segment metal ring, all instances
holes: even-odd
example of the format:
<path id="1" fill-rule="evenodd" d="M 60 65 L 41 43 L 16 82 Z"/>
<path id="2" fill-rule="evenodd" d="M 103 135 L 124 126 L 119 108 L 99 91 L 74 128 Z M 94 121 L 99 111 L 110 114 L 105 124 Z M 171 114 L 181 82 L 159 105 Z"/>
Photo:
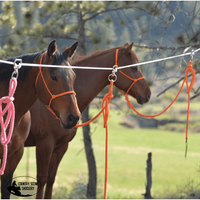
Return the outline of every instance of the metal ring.
<path id="1" fill-rule="evenodd" d="M 116 74 L 110 74 L 108 77 L 109 82 L 110 81 L 113 80 L 114 83 L 117 79 L 117 78 Z"/>
<path id="2" fill-rule="evenodd" d="M 17 80 L 19 73 L 17 71 L 14 71 L 11 76 L 12 79 L 14 76 Z M 16 75 L 17 76 L 15 76 L 15 75 Z"/>

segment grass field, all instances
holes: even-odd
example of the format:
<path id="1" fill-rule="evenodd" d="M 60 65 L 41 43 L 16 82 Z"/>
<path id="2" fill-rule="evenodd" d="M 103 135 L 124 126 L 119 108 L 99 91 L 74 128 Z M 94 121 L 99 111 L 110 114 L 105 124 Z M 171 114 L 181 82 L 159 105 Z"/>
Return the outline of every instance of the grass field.
<path id="1" fill-rule="evenodd" d="M 162 198 L 166 197 L 162 194 L 168 191 L 173 191 L 179 186 L 184 184 L 191 180 L 195 183 L 199 183 L 200 153 L 200 134 L 189 134 L 188 145 L 188 151 L 187 158 L 185 158 L 185 133 L 165 131 L 166 130 L 144 129 L 132 129 L 119 125 L 119 123 L 124 121 L 122 112 L 115 110 L 111 110 L 109 121 L 109 144 L 108 167 L 108 177 L 107 198 L 143 198 L 142 193 L 145 193 L 146 173 L 145 169 L 146 165 L 147 154 L 152 151 L 152 161 L 153 165 L 152 176 L 152 187 L 151 192 L 153 197 Z M 69 192 L 70 190 L 72 182 L 81 176 L 87 182 L 87 165 L 85 157 L 85 152 L 83 146 L 83 139 L 81 127 L 79 128 L 77 135 L 72 141 L 69 146 L 69 150 L 65 155 L 60 165 L 55 182 L 55 188 L 60 187 L 66 187 Z M 105 130 L 102 125 L 102 118 L 91 124 L 92 138 L 93 146 L 96 162 L 98 177 L 98 198 L 103 198 L 104 174 L 104 160 L 105 138 Z M 15 176 L 26 176 L 27 148 L 26 148 L 23 158 L 18 167 L 15 173 Z M 30 148 L 30 154 L 29 158 L 30 162 L 29 176 L 36 177 L 35 156 L 35 148 Z M 97 109 L 90 109 L 90 115 L 97 113 Z"/>

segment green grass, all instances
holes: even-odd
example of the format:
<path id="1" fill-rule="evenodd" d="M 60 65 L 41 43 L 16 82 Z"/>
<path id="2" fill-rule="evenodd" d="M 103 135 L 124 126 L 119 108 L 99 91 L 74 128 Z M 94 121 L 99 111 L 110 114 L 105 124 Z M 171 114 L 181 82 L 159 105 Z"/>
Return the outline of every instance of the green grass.
<path id="1" fill-rule="evenodd" d="M 109 135 L 108 168 L 108 177 L 107 198 L 143 198 L 142 193 L 145 193 L 146 173 L 145 169 L 146 165 L 147 154 L 152 151 L 152 161 L 153 165 L 152 176 L 153 181 L 151 192 L 153 197 L 158 193 L 162 193 L 168 188 L 174 190 L 185 181 L 189 179 L 199 182 L 199 173 L 198 171 L 200 163 L 200 134 L 190 134 L 188 141 L 188 151 L 187 158 L 185 158 L 185 133 L 173 132 L 163 130 L 147 129 L 132 129 L 119 125 L 120 122 L 124 121 L 122 112 L 115 110 L 111 110 L 110 116 L 108 121 L 109 127 Z M 66 187 L 70 190 L 72 182 L 81 174 L 87 182 L 88 171 L 85 156 L 85 152 L 83 146 L 83 137 L 81 128 L 79 128 L 76 136 L 70 143 L 68 152 L 65 155 L 60 165 L 55 182 L 55 187 L 61 186 Z M 93 149 L 95 155 L 98 177 L 98 187 L 101 192 L 98 196 L 99 198 L 103 198 L 105 152 L 105 130 L 102 125 L 103 125 L 102 117 L 95 122 L 91 124 L 91 131 L 95 130 L 92 134 Z M 17 176 L 22 176 L 26 175 L 26 167 L 27 147 L 23 157 L 15 173 Z M 29 176 L 36 177 L 35 158 L 35 149 L 31 147 L 30 156 L 30 169 Z M 95 109 L 90 110 L 90 115 L 94 115 L 99 110 Z M 161 196 L 158 198 L 165 198 Z"/>

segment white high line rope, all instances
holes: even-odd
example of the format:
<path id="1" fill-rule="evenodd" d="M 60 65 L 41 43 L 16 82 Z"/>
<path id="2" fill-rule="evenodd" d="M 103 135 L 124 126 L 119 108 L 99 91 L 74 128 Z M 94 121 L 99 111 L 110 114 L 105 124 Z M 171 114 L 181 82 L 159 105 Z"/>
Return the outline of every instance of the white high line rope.
<path id="1" fill-rule="evenodd" d="M 58 65 L 39 64 L 29 63 L 17 63 L 18 69 L 22 67 L 23 66 L 27 66 L 38 67 L 42 66 L 43 67 L 51 67 L 66 68 L 83 69 L 89 69 L 106 70 L 113 70 L 113 68 L 109 68 L 95 67 L 76 66 L 72 66 Z M 150 61 L 143 62 L 129 65 L 123 66 L 118 67 L 117 70 L 122 69 L 130 67 L 144 65 L 159 62 L 167 60 L 176 58 L 181 57 L 188 55 L 192 55 L 193 56 L 196 52 L 200 51 L 200 47 L 199 49 L 197 49 L 197 50 L 182 54 L 174 56 L 158 59 Z M 8 61 L 2 60 L 0 60 L 0 62 L 7 64 L 15 65 L 14 64 L 15 62 Z"/>

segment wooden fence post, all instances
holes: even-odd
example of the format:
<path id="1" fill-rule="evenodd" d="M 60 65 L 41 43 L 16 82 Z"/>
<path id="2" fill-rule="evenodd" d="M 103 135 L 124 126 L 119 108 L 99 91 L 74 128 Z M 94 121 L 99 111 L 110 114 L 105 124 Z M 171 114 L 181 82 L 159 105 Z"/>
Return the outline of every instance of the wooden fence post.
<path id="1" fill-rule="evenodd" d="M 150 153 L 152 152 L 148 153 L 148 158 L 146 162 L 147 162 L 146 173 L 146 177 L 147 181 L 146 186 L 146 192 L 147 193 L 143 194 L 146 200 L 147 199 L 152 199 L 153 197 L 151 196 L 151 192 L 150 192 L 152 185 L 152 158 L 151 160 L 152 156 L 152 153 Z"/>

